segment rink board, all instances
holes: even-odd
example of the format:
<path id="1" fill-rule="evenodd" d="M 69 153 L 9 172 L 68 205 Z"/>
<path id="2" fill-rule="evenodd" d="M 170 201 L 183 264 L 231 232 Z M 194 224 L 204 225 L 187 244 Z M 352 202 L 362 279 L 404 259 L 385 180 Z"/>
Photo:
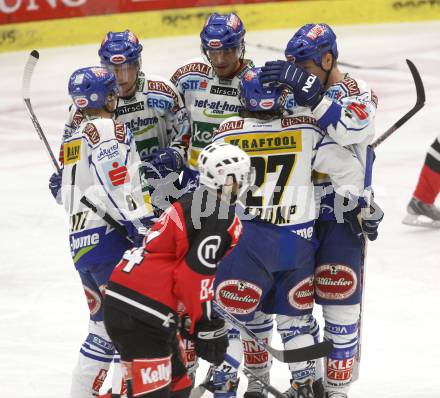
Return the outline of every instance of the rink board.
<path id="1" fill-rule="evenodd" d="M 396 22 L 409 22 L 440 19 L 440 0 L 430 1 L 403 1 L 381 0 L 358 1 L 354 0 L 314 0 L 310 1 L 291 1 L 274 3 L 242 4 L 231 6 L 203 7 L 153 11 L 134 12 L 94 16 L 0 25 L 0 52 L 91 43 L 99 43 L 108 31 L 120 31 L 129 28 L 143 38 L 189 35 L 198 34 L 207 16 L 214 11 L 222 13 L 233 11 L 239 14 L 243 20 L 247 31 L 290 28 L 294 30 L 304 23 L 313 22 L 324 22 L 334 25 L 345 25 Z"/>

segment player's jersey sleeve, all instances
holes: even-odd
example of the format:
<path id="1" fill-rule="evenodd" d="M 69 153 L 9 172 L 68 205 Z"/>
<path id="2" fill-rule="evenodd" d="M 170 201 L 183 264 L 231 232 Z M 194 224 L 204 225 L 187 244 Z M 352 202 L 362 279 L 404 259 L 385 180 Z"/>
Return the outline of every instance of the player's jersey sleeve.
<path id="1" fill-rule="evenodd" d="M 195 325 L 202 317 L 211 318 L 211 302 L 214 297 L 213 285 L 217 264 L 230 248 L 234 247 L 237 243 L 241 232 L 242 227 L 238 218 L 234 213 L 232 218 L 225 220 L 210 219 L 209 221 L 205 222 L 203 227 L 195 233 L 194 237 L 189 236 L 190 243 L 189 250 L 177 265 L 174 275 L 175 283 L 174 293 L 183 304 L 192 321 L 192 333 Z"/>
<path id="2" fill-rule="evenodd" d="M 374 135 L 374 122 L 377 105 L 377 98 L 373 92 L 364 81 L 346 77 L 345 79 L 330 87 L 326 92 L 324 97 L 312 112 L 320 127 L 329 134 L 332 139 L 340 145 L 345 146 L 371 140 Z"/>
<path id="3" fill-rule="evenodd" d="M 364 187 L 364 173 L 362 164 L 359 160 L 349 149 L 342 147 L 335 142 L 327 135 L 320 137 L 314 149 L 314 155 L 312 167 L 318 172 L 328 174 L 335 189 L 339 193 L 344 196 L 348 192 L 356 196 L 360 195 Z"/>
<path id="4" fill-rule="evenodd" d="M 69 114 L 65 124 L 62 136 L 59 154 L 59 163 L 62 169 L 64 164 L 64 142 L 69 139 L 84 119 L 84 114 L 72 104 L 69 108 Z"/>

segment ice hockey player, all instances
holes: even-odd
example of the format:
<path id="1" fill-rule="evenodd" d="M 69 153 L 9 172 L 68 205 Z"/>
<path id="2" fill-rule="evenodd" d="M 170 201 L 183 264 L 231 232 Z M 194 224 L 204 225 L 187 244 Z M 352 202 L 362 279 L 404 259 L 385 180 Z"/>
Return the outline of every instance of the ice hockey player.
<path id="1" fill-rule="evenodd" d="M 83 196 L 100 207 L 127 229 L 133 241 L 137 241 L 142 237 L 136 232 L 137 221 L 141 222 L 146 213 L 146 209 L 143 203 L 139 170 L 140 160 L 135 148 L 134 136 L 124 124 L 113 122 L 112 117 L 118 100 L 115 76 L 106 69 L 100 66 L 79 69 L 72 74 L 69 81 L 68 90 L 73 102 L 83 115 L 83 119 L 79 126 L 63 141 L 63 169 L 61 195 L 64 206 L 70 218 L 69 238 L 73 262 L 81 278 L 90 312 L 88 335 L 81 347 L 77 364 L 73 374 L 70 398 L 90 398 L 98 394 L 106 375 L 114 353 L 114 347 L 105 329 L 103 321 L 102 304 L 108 279 L 112 271 L 126 250 L 134 246 L 131 243 L 81 202 Z"/>
<path id="2" fill-rule="evenodd" d="M 374 121 L 377 104 L 377 98 L 365 82 L 342 73 L 339 69 L 337 61 L 338 55 L 336 37 L 333 31 L 327 24 L 306 24 L 296 32 L 288 43 L 285 52 L 287 61 L 279 61 L 267 62 L 262 69 L 261 80 L 263 84 L 280 84 L 292 90 L 297 105 L 309 107 L 320 128 L 327 133 L 334 141 L 350 150 L 362 165 L 365 172 L 365 184 L 368 189 L 371 178 L 371 169 L 374 155 L 368 145 L 374 136 Z M 362 211 L 360 206 L 344 213 L 344 222 L 337 222 L 335 216 L 338 212 L 337 199 L 334 192 L 324 196 L 321 203 L 321 212 L 316 228 L 320 246 L 316 257 L 315 284 L 316 302 L 322 305 L 325 321 L 324 338 L 333 342 L 335 348 L 326 360 L 325 389 L 327 398 L 346 398 L 352 377 L 352 372 L 358 347 L 358 324 L 360 312 L 361 293 L 361 271 L 364 249 L 364 235 L 370 240 L 376 240 L 378 225 L 384 214 L 375 203 L 374 210 Z M 329 179 L 318 177 L 316 182 L 324 188 L 326 193 L 331 186 Z M 360 226 L 357 216 L 361 213 L 365 215 Z M 345 281 L 341 286 L 340 280 Z"/>
<path id="3" fill-rule="evenodd" d="M 407 214 L 403 220 L 403 223 L 409 225 L 431 227 L 436 228 L 440 228 L 440 209 L 434 203 L 440 191 L 440 134 L 432 144 L 427 152 L 423 168 L 421 170 L 417 185 L 412 197 L 407 207 Z"/>
<path id="4" fill-rule="evenodd" d="M 116 122 L 124 123 L 132 131 L 136 143 L 136 147 L 142 161 L 148 163 L 149 167 L 145 168 L 145 178 L 153 179 L 164 176 L 171 172 L 179 173 L 183 166 L 186 151 L 184 141 L 188 139 L 189 122 L 182 100 L 171 82 L 159 76 L 151 75 L 144 75 L 141 71 L 141 55 L 143 48 L 135 34 L 127 29 L 123 32 L 109 32 L 105 37 L 98 52 L 102 65 L 115 74 L 118 88 L 120 94 L 115 115 Z M 83 119 L 84 115 L 78 107 L 72 106 L 70 115 L 64 131 L 64 139 L 69 136 Z M 150 201 L 149 194 L 151 187 L 148 181 L 143 181 L 145 198 L 148 207 Z M 55 197 L 57 193 L 57 174 L 51 177 L 50 187 Z"/>
<path id="5" fill-rule="evenodd" d="M 191 321 L 189 332 L 193 337 L 197 355 L 213 363 L 221 363 L 228 344 L 227 335 L 223 320 L 212 317 L 211 304 L 214 294 L 212 287 L 218 261 L 236 245 L 241 233 L 241 223 L 235 212 L 235 201 L 241 190 L 246 189 L 250 182 L 250 161 L 248 155 L 238 148 L 227 144 L 211 144 L 202 151 L 199 158 L 200 186 L 194 191 L 185 195 L 167 209 L 151 229 L 145 240 L 145 246 L 126 253 L 112 274 L 106 291 L 105 310 L 105 324 L 111 338 L 120 353 L 128 390 L 128 397 L 165 397 L 184 398 L 189 396 L 192 383 L 186 372 L 177 346 L 178 306 L 181 301 Z"/>
<path id="6" fill-rule="evenodd" d="M 261 313 L 276 314 L 277 326 L 286 350 L 314 344 L 314 339 L 311 333 L 315 267 L 314 224 L 317 213 L 315 202 L 315 188 L 312 182 L 312 170 L 328 173 L 336 190 L 342 197 L 347 194 L 358 196 L 363 189 L 364 175 L 362 166 L 349 150 L 338 145 L 322 131 L 308 108 L 298 109 L 295 115 L 283 116 L 283 102 L 288 94 L 281 87 L 265 88 L 259 81 L 261 70 L 257 68 L 248 71 L 242 78 L 239 89 L 240 97 L 244 109 L 239 116 L 222 122 L 213 142 L 227 142 L 238 146 L 247 152 L 256 171 L 255 186 L 245 199 L 245 214 L 250 218 L 243 222 L 243 235 L 235 250 L 219 264 L 216 279 L 216 299 L 238 318 L 252 325 L 261 317 L 266 321 L 260 324 L 260 330 L 253 330 L 263 339 L 270 340 L 272 325 Z M 288 396 L 298 398 L 313 398 L 312 382 L 315 376 L 314 361 L 289 364 L 292 377 L 292 388 Z M 253 364 L 248 359 L 247 366 L 253 365 L 254 371 L 268 382 L 271 360 L 267 352 L 253 348 L 251 339 L 243 337 L 245 355 L 256 359 Z M 250 398 L 265 397 L 268 393 L 252 383 L 245 396 Z"/>
<path id="7" fill-rule="evenodd" d="M 244 37 L 245 29 L 242 21 L 236 14 L 232 13 L 222 15 L 214 13 L 208 17 L 200 34 L 203 57 L 193 59 L 176 70 L 171 79 L 177 88 L 183 99 L 189 115 L 190 125 L 190 139 L 188 153 L 188 167 L 184 168 L 182 184 L 186 189 L 194 189 L 198 182 L 197 161 L 201 150 L 212 141 L 213 131 L 218 127 L 222 120 L 238 114 L 240 103 L 237 95 L 240 78 L 253 64 L 250 60 L 244 59 L 245 49 Z M 230 345 L 227 351 L 235 358 L 240 356 L 235 350 L 241 351 L 241 345 L 238 331 L 230 328 Z M 185 339 L 184 343 L 188 351 L 189 365 L 193 373 L 197 364 L 191 349 L 191 342 Z"/>
<path id="8" fill-rule="evenodd" d="M 252 64 L 251 60 L 244 59 L 245 49 L 244 39 L 245 31 L 242 21 L 236 14 L 232 13 L 224 15 L 213 13 L 208 18 L 200 34 L 202 51 L 205 58 L 195 58 L 177 69 L 171 78 L 182 97 L 189 115 L 190 125 L 190 139 L 188 153 L 188 161 L 189 169 L 185 170 L 185 180 L 194 181 L 192 185 L 197 185 L 197 161 L 200 151 L 211 142 L 213 132 L 224 119 L 237 115 L 240 105 L 237 94 L 237 89 L 240 78 Z"/>

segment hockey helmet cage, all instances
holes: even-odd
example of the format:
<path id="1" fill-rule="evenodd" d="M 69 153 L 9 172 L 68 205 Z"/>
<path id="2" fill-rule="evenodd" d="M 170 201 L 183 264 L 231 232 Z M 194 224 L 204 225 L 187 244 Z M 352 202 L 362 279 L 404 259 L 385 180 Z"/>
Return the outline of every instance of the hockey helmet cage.
<path id="1" fill-rule="evenodd" d="M 238 48 L 242 46 L 245 33 L 244 25 L 239 17 L 234 13 L 223 15 L 217 13 L 213 13 L 208 18 L 200 34 L 203 50 L 220 50 L 232 48 Z"/>
<path id="2" fill-rule="evenodd" d="M 252 183 L 252 175 L 249 155 L 237 146 L 231 144 L 214 142 L 203 149 L 198 158 L 198 167 L 200 175 L 199 180 L 200 184 L 204 185 L 209 188 L 216 190 L 222 188 L 226 181 L 228 176 L 233 176 L 241 188 L 240 191 L 246 190 Z"/>
<path id="3" fill-rule="evenodd" d="M 105 68 L 100 66 L 95 66 L 78 69 L 72 74 L 69 80 L 68 91 L 75 105 L 80 109 L 89 108 L 99 109 L 105 106 L 107 96 L 113 93 L 117 93 L 117 88 L 115 76 Z"/>
<path id="4" fill-rule="evenodd" d="M 98 52 L 102 65 L 117 65 L 129 63 L 139 62 L 143 47 L 140 43 L 138 38 L 134 33 L 129 30 L 122 32 L 108 32 L 101 44 L 101 46 Z"/>
<path id="5" fill-rule="evenodd" d="M 251 68 L 243 75 L 239 83 L 239 98 L 242 105 L 246 110 L 254 112 L 257 111 L 265 111 L 276 110 L 282 107 L 282 100 L 284 97 L 283 87 L 264 87 L 261 83 L 259 79 L 261 72 L 261 68 Z"/>
<path id="6" fill-rule="evenodd" d="M 320 23 L 318 24 L 307 24 L 300 28 L 289 41 L 285 50 L 285 56 L 288 61 L 295 62 L 302 62 L 308 60 L 313 60 L 316 65 L 321 66 L 322 62 L 322 56 L 327 52 L 331 52 L 335 61 L 338 57 L 338 52 L 335 34 L 328 24 Z"/>

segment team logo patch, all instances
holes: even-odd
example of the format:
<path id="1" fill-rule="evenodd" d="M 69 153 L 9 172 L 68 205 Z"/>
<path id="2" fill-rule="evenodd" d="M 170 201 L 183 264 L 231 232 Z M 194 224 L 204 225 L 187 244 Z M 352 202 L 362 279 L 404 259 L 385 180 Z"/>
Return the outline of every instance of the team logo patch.
<path id="1" fill-rule="evenodd" d="M 259 105 L 262 109 L 266 109 L 266 110 L 274 108 L 275 102 L 274 100 L 261 100 L 259 104 Z"/>
<path id="2" fill-rule="evenodd" d="M 88 123 L 85 127 L 83 131 L 85 135 L 89 138 L 90 142 L 95 145 L 96 144 L 100 141 L 100 136 L 98 131 L 94 124 L 90 123 Z"/>
<path id="3" fill-rule="evenodd" d="M 251 70 L 250 70 L 246 72 L 244 76 L 243 75 L 244 80 L 249 81 L 253 80 L 256 76 L 257 76 L 255 72 Z"/>
<path id="4" fill-rule="evenodd" d="M 326 264 L 318 267 L 315 272 L 315 291 L 318 297 L 329 300 L 343 300 L 348 298 L 353 295 L 357 287 L 357 277 L 355 272 L 349 267 L 345 265 L 335 264 Z"/>
<path id="5" fill-rule="evenodd" d="M 313 307 L 314 289 L 313 276 L 304 279 L 295 285 L 288 293 L 288 300 L 291 306 L 299 310 L 305 310 L 312 309 Z"/>
<path id="6" fill-rule="evenodd" d="M 216 291 L 216 300 L 230 312 L 234 314 L 250 314 L 256 309 L 260 301 L 262 293 L 262 289 L 258 286 L 252 283 L 242 280 L 232 279 L 230 280 L 226 280 L 220 283 Z"/>
<path id="7" fill-rule="evenodd" d="M 114 64 L 121 64 L 125 62 L 126 61 L 126 57 L 122 54 L 115 54 L 110 57 L 110 62 Z"/>
<path id="8" fill-rule="evenodd" d="M 101 299 L 99 295 L 94 291 L 88 287 L 84 285 L 83 285 L 90 313 L 92 316 L 96 314 L 99 310 L 101 306 Z"/>
<path id="9" fill-rule="evenodd" d="M 133 360 L 133 396 L 136 396 L 154 392 L 165 387 L 171 383 L 171 355 L 167 357 L 151 359 L 137 359 Z"/>
<path id="10" fill-rule="evenodd" d="M 221 41 L 217 39 L 212 39 L 208 41 L 208 46 L 211 48 L 218 49 L 216 48 L 221 48 L 223 45 Z"/>
<path id="11" fill-rule="evenodd" d="M 74 97 L 74 100 L 73 98 L 75 105 L 79 108 L 83 108 L 87 107 L 88 103 L 88 101 L 86 97 L 82 96 L 78 97 Z"/>
<path id="12" fill-rule="evenodd" d="M 306 36 L 312 40 L 314 41 L 315 40 L 320 36 L 324 34 L 326 30 L 325 29 L 322 25 L 316 24 L 317 25 L 313 26 L 307 34 Z"/>

